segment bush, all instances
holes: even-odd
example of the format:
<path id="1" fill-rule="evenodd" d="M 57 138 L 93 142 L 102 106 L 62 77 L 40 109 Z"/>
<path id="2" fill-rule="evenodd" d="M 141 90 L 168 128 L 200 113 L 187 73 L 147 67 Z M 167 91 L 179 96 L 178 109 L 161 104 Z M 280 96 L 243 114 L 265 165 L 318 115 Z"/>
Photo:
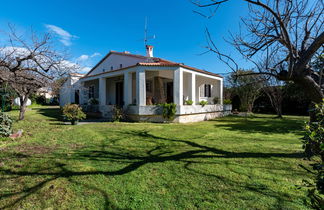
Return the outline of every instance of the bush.
<path id="1" fill-rule="evenodd" d="M 121 107 L 115 106 L 114 106 L 113 110 L 113 114 L 112 119 L 114 122 L 118 122 L 122 121 L 125 117 L 124 111 Z"/>
<path id="2" fill-rule="evenodd" d="M 203 107 L 208 104 L 208 101 L 203 100 L 198 103 Z"/>
<path id="3" fill-rule="evenodd" d="M 13 121 L 9 115 L 2 112 L 0 112 L 0 137 L 8 137 L 12 132 L 12 125 Z"/>
<path id="4" fill-rule="evenodd" d="M 214 97 L 213 99 L 213 103 L 216 104 L 220 103 L 219 102 L 219 98 L 218 97 Z"/>
<path id="5" fill-rule="evenodd" d="M 186 100 L 185 103 L 187 105 L 192 105 L 193 103 L 193 101 L 191 100 Z"/>
<path id="6" fill-rule="evenodd" d="M 232 104 L 232 101 L 229 99 L 224 99 L 223 104 Z"/>
<path id="7" fill-rule="evenodd" d="M 47 103 L 46 97 L 42 95 L 36 95 L 35 98 L 35 102 L 38 104 L 42 105 L 46 105 Z M 32 99 L 31 101 L 33 101 Z"/>
<path id="8" fill-rule="evenodd" d="M 163 109 L 162 115 L 164 119 L 166 119 L 170 121 L 171 121 L 175 118 L 176 110 L 176 104 L 172 103 L 165 103 L 160 105 Z"/>
<path id="9" fill-rule="evenodd" d="M 323 102 L 315 105 L 316 121 L 307 123 L 305 127 L 306 133 L 303 139 L 303 144 L 306 154 L 309 158 L 314 156 L 319 158 L 314 158 L 315 163 L 311 164 L 313 172 L 308 170 L 314 177 L 314 183 L 306 182 L 308 188 L 309 186 L 308 194 L 311 199 L 313 207 L 320 210 L 324 203 L 324 166 L 323 162 L 324 158 L 324 98 Z"/>
<path id="10" fill-rule="evenodd" d="M 82 109 L 79 105 L 75 104 L 68 104 L 63 107 L 63 114 L 67 119 L 71 121 L 72 125 L 78 124 L 77 123 L 78 121 L 86 118 L 86 114 L 82 111 Z"/>

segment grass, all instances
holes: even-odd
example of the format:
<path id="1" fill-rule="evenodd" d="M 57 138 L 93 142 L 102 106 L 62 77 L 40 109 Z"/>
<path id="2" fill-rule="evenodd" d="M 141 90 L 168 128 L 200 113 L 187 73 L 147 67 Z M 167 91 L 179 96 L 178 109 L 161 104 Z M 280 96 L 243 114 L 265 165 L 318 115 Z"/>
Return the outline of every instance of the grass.
<path id="1" fill-rule="evenodd" d="M 0 139 L 0 208 L 27 209 L 140 209 L 309 209 L 305 189 L 296 189 L 308 175 L 298 164 L 304 164 L 300 140 L 304 118 L 287 116 L 283 119 L 272 119 L 273 116 L 259 115 L 250 118 L 228 117 L 204 122 L 188 124 L 119 123 L 104 123 L 73 126 L 62 124 L 59 120 L 58 109 L 47 107 L 39 107 L 27 112 L 26 120 L 15 124 L 15 129 L 22 128 L 26 132 L 20 140 Z M 12 115 L 17 116 L 18 112 L 13 110 Z"/>

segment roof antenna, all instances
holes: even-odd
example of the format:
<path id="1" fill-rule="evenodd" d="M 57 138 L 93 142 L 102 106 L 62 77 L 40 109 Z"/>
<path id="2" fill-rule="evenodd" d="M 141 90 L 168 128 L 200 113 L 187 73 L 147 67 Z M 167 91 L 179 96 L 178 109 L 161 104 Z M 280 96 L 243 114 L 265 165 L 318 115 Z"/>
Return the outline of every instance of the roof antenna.
<path id="1" fill-rule="evenodd" d="M 144 32 L 144 46 L 146 47 L 148 45 L 148 41 L 151 39 L 155 39 L 156 38 L 155 35 L 148 37 L 148 19 L 149 18 L 145 17 L 145 21 Z"/>

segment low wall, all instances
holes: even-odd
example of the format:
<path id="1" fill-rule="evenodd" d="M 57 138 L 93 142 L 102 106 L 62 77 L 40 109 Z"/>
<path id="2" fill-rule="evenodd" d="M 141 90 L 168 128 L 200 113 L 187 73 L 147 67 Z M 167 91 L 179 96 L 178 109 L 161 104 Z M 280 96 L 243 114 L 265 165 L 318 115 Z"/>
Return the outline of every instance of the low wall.
<path id="1" fill-rule="evenodd" d="M 215 105 L 206 105 L 203 107 L 200 105 L 189 105 L 177 106 L 176 116 L 173 122 L 185 123 L 192 122 L 196 122 L 213 119 L 219 117 L 225 116 L 230 114 L 232 109 L 232 105 L 222 105 L 219 104 Z M 148 106 L 128 106 L 126 112 L 130 120 L 137 121 L 159 122 L 163 122 L 166 120 L 162 116 L 163 107 L 158 106 L 150 105 Z"/>

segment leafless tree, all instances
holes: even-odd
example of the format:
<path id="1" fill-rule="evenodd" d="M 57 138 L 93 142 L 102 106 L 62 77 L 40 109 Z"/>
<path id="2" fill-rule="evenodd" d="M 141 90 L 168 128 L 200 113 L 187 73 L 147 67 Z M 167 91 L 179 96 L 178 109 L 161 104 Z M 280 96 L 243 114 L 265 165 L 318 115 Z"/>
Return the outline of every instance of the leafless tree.
<path id="1" fill-rule="evenodd" d="M 312 1 L 304 0 L 240 0 L 247 3 L 249 10 L 249 16 L 241 19 L 245 27 L 236 35 L 230 35 L 231 38 L 229 42 L 247 59 L 255 64 L 256 68 L 253 74 L 261 74 L 276 78 L 283 81 L 292 81 L 302 87 L 310 97 L 313 102 L 320 103 L 323 97 L 324 81 L 320 79 L 320 72 L 313 68 L 312 62 L 317 53 L 323 52 L 324 46 L 324 11 L 323 0 L 316 0 Z M 235 72 L 240 68 L 234 59 L 230 56 L 220 51 L 214 42 L 208 30 L 207 29 L 208 50 L 213 52 Z M 212 15 L 215 15 L 215 11 L 226 4 L 229 0 L 207 0 L 205 1 L 193 0 L 191 1 L 201 9 L 206 8 L 216 8 L 212 11 Z M 200 11 L 196 13 L 204 13 Z"/>
<path id="2" fill-rule="evenodd" d="M 74 68 L 73 65 L 65 60 L 65 56 L 61 53 L 54 49 L 52 39 L 50 34 L 38 35 L 32 30 L 29 37 L 18 35 L 13 27 L 9 25 L 8 40 L 0 50 L 0 82 L 5 82 L 15 90 L 20 99 L 20 109 L 19 120 L 23 120 L 26 109 L 26 106 L 28 98 L 31 94 L 36 93 L 39 88 L 48 86 L 48 84 L 56 78 L 63 75 Z"/>
<path id="3" fill-rule="evenodd" d="M 283 82 L 278 80 L 274 77 L 267 80 L 266 79 L 264 83 L 263 91 L 268 97 L 272 106 L 276 112 L 278 118 L 282 118 L 282 103 L 284 96 L 284 89 Z"/>

